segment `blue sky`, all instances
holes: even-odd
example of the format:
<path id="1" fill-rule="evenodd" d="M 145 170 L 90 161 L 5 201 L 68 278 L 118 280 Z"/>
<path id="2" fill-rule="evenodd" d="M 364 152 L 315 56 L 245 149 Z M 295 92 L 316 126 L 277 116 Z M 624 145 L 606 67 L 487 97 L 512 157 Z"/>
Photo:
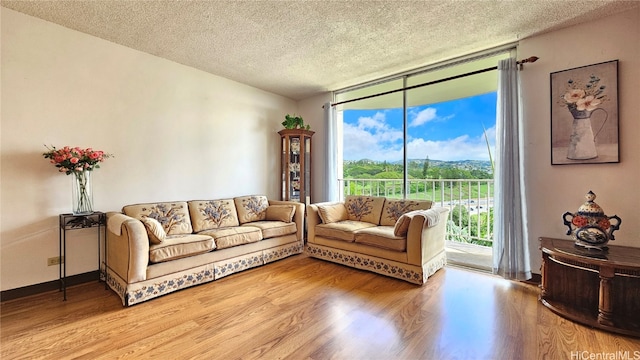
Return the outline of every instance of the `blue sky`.
<path id="1" fill-rule="evenodd" d="M 434 104 L 408 108 L 408 158 L 424 159 L 427 155 L 431 160 L 490 160 L 483 131 L 483 124 L 487 131 L 493 154 L 495 153 L 496 92 Z M 344 160 L 371 159 L 381 161 L 399 161 L 403 156 L 402 107 L 392 109 L 366 110 L 348 110 L 343 112 L 344 132 Z"/>

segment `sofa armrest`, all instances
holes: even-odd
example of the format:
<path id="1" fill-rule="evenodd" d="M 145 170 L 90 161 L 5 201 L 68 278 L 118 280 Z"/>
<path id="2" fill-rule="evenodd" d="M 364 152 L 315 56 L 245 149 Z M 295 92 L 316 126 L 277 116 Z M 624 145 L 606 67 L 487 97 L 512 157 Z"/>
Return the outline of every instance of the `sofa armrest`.
<path id="1" fill-rule="evenodd" d="M 307 208 L 307 227 L 308 225 L 307 234 L 307 242 L 313 242 L 315 238 L 315 226 L 321 223 L 321 219 L 318 212 L 318 208 L 316 204 L 310 204 Z"/>
<path id="2" fill-rule="evenodd" d="M 272 200 L 268 200 L 269 205 L 294 205 L 295 209 L 293 220 L 296 224 L 297 230 L 297 240 L 302 241 L 304 237 L 305 210 L 305 204 L 303 203 L 290 201 Z"/>
<path id="3" fill-rule="evenodd" d="M 414 265 L 421 266 L 437 255 L 444 251 L 445 243 L 447 218 L 449 214 L 449 209 L 442 207 L 436 207 L 428 210 L 421 211 L 412 218 L 407 235 L 407 250 L 408 262 Z"/>
<path id="4" fill-rule="evenodd" d="M 149 261 L 149 239 L 145 228 L 141 221 L 118 212 L 107 212 L 107 228 L 106 247 L 107 263 L 108 267 L 128 283 L 138 282 L 146 279 L 147 266 Z"/>

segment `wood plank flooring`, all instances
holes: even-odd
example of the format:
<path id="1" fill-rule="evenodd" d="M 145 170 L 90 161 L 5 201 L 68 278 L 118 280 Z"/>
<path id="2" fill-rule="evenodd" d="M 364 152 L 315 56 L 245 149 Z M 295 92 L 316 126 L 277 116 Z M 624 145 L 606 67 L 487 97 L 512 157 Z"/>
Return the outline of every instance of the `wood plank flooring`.
<path id="1" fill-rule="evenodd" d="M 101 283 L 91 283 L 68 288 L 68 301 L 62 302 L 62 293 L 52 292 L 2 303 L 0 322 L 0 358 L 5 359 L 371 359 L 587 359 L 593 354 L 627 353 L 629 359 L 640 358 L 640 340 L 588 328 L 556 316 L 537 301 L 538 288 L 532 285 L 507 281 L 490 275 L 452 267 L 439 271 L 422 287 L 386 277 L 298 255 L 283 260 L 159 298 L 128 308 L 123 308 L 118 297 Z"/>

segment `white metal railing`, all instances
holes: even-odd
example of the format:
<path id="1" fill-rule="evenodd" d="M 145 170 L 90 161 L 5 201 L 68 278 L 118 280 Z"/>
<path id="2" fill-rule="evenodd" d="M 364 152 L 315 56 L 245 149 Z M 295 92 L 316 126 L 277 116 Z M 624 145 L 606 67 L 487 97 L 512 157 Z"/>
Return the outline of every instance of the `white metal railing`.
<path id="1" fill-rule="evenodd" d="M 339 179 L 339 184 L 343 190 L 341 201 L 348 195 L 383 196 L 389 198 L 432 200 L 435 206 L 448 207 L 451 211 L 447 227 L 447 240 L 491 246 L 493 237 L 493 206 L 494 184 L 493 179 L 412 179 L 408 180 L 406 197 L 404 193 L 404 183 L 402 179 Z"/>

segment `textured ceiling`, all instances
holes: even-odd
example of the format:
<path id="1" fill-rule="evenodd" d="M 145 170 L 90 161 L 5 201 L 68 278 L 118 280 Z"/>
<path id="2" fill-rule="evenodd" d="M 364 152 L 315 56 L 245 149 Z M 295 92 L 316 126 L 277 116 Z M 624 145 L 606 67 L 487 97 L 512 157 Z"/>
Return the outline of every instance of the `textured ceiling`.
<path id="1" fill-rule="evenodd" d="M 601 0 L 511 0 L 369 1 L 50 1 L 15 1 L 1 0 L 2 6 L 135 49 L 297 100 L 330 90 L 334 90 L 522 39 L 532 35 L 592 20 L 639 6 L 639 1 Z"/>

